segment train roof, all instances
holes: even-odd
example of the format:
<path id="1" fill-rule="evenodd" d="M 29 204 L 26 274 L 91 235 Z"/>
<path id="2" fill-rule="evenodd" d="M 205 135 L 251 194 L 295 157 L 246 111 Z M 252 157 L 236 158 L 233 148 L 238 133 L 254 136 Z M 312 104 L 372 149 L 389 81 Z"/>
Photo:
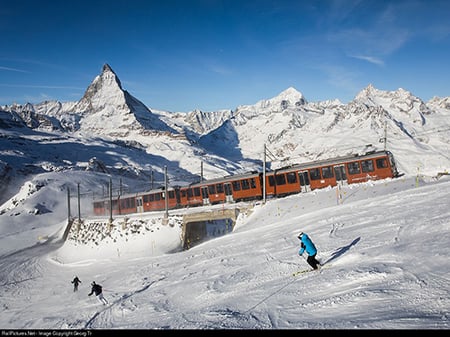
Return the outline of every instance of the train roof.
<path id="1" fill-rule="evenodd" d="M 260 173 L 256 171 L 251 171 L 253 172 L 249 172 L 235 175 L 224 176 L 224 177 L 207 180 L 200 182 L 193 183 L 188 186 L 183 186 L 180 188 L 189 188 L 201 186 L 208 184 L 220 183 L 220 182 L 237 180 L 259 176 Z"/>
<path id="2" fill-rule="evenodd" d="M 124 199 L 124 198 L 140 196 L 157 193 L 166 191 L 165 190 L 165 188 L 161 187 L 159 187 L 159 188 L 146 191 L 143 191 L 131 193 L 125 193 L 120 195 L 120 199 Z M 99 202 L 97 201 L 109 200 L 109 196 L 101 196 L 103 197 L 96 198 L 94 201 Z M 114 199 L 112 200 L 117 200 L 118 196 L 117 194 L 115 195 L 113 194 L 112 198 Z M 173 187 L 169 186 L 167 190 L 170 191 L 176 189 Z"/>
<path id="3" fill-rule="evenodd" d="M 380 151 L 374 151 L 368 152 L 362 155 L 358 154 L 349 155 L 314 161 L 291 165 L 289 166 L 280 168 L 275 170 L 275 172 L 286 171 L 294 169 L 306 169 L 310 168 L 330 165 L 334 165 L 343 164 L 352 161 L 357 160 L 378 158 L 378 157 L 386 155 L 392 155 L 389 151 L 382 150 Z"/>

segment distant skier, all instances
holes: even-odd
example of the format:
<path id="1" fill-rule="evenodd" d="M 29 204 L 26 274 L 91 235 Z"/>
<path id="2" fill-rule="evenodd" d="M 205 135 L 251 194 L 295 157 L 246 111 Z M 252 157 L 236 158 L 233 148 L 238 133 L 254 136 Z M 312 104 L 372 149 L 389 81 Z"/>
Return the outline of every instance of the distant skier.
<path id="1" fill-rule="evenodd" d="M 298 253 L 301 257 L 305 251 L 308 255 L 307 260 L 308 264 L 315 270 L 319 269 L 320 263 L 320 262 L 316 260 L 317 249 L 316 248 L 314 244 L 307 234 L 300 232 L 299 236 L 298 234 L 298 239 L 299 239 L 301 243 L 301 247 Z"/>
<path id="2" fill-rule="evenodd" d="M 102 286 L 98 284 L 94 283 L 96 282 L 94 280 L 91 284 L 92 288 L 90 294 L 89 292 L 88 296 L 91 296 L 94 292 L 101 303 L 105 305 L 109 303 L 108 302 L 104 297 L 102 291 Z"/>
<path id="3" fill-rule="evenodd" d="M 82 283 L 80 279 L 76 276 L 75 277 L 71 282 L 73 285 L 74 283 L 74 290 L 73 290 L 74 292 L 78 291 L 78 286 L 81 282 Z"/>

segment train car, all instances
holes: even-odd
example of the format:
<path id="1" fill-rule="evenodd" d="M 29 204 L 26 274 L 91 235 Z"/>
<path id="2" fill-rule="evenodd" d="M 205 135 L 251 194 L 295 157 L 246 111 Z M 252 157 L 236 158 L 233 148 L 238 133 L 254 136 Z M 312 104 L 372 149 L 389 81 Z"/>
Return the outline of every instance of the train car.
<path id="1" fill-rule="evenodd" d="M 262 178 L 262 174 L 257 172 L 248 173 L 227 177 L 224 183 L 225 191 L 229 190 L 230 195 L 227 195 L 227 202 L 235 202 L 255 200 L 262 199 L 263 194 Z"/>
<path id="2" fill-rule="evenodd" d="M 94 201 L 94 214 L 98 216 L 104 216 L 110 214 L 110 209 L 112 209 L 112 214 L 115 215 L 134 213 L 137 212 L 136 201 L 136 194 L 123 194 L 125 195 L 114 196 L 111 198 L 102 198 Z"/>
<path id="3" fill-rule="evenodd" d="M 180 187 L 180 204 L 185 207 L 191 206 L 212 205 L 221 203 L 242 201 L 258 199 L 262 198 L 262 191 L 260 174 L 256 172 L 252 172 L 250 173 L 242 174 L 209 180 L 207 180 L 184 187 Z"/>
<path id="4" fill-rule="evenodd" d="M 393 155 L 388 151 L 379 151 L 377 152 L 371 152 L 361 155 L 346 156 L 294 165 L 273 171 L 266 174 L 266 196 L 281 197 L 290 194 L 309 191 L 330 186 L 344 185 L 388 178 L 398 177 L 398 173 Z"/>
<path id="5" fill-rule="evenodd" d="M 109 198 L 103 198 L 94 201 L 94 214 L 97 216 L 104 216 L 110 214 L 110 210 L 112 207 L 112 215 L 122 215 L 145 212 L 165 210 L 166 206 L 165 194 L 165 190 L 161 188 L 147 192 L 131 194 L 125 194 Z M 170 188 L 168 191 L 168 209 L 178 208 L 180 203 L 178 189 Z"/>
<path id="6" fill-rule="evenodd" d="M 282 197 L 291 194 L 298 193 L 301 191 L 300 182 L 300 178 L 298 175 L 298 170 L 291 167 L 280 169 L 266 173 L 265 182 L 266 180 L 266 197 Z"/>
<path id="7" fill-rule="evenodd" d="M 154 190 L 136 196 L 136 202 L 138 206 L 137 212 L 145 212 L 161 210 L 165 210 L 166 206 L 166 193 L 165 189 L 160 189 Z M 167 192 L 168 194 L 167 204 L 167 208 L 170 209 L 177 208 L 180 203 L 179 193 L 179 189 L 172 188 L 168 188 Z"/>
<path id="8" fill-rule="evenodd" d="M 188 186 L 184 186 L 179 188 L 180 204 L 181 207 L 192 207 L 201 206 L 204 204 L 201 192 L 201 185 L 199 184 L 192 184 Z"/>

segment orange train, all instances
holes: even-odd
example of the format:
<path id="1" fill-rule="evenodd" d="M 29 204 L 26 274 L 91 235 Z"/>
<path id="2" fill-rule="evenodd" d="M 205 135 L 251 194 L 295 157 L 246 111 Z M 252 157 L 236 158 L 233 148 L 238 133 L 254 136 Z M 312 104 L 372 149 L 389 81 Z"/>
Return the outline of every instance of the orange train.
<path id="1" fill-rule="evenodd" d="M 261 171 L 229 176 L 217 179 L 203 181 L 185 186 L 170 187 L 167 191 L 168 196 L 167 205 L 168 209 L 200 206 L 243 201 L 262 200 L 265 188 L 266 198 L 282 197 L 289 195 L 337 185 L 344 185 L 388 178 L 394 178 L 399 176 L 393 155 L 390 151 L 375 151 L 360 155 L 347 156 L 293 165 L 265 173 L 265 187 L 263 183 L 264 175 Z M 114 215 L 166 210 L 165 190 L 161 188 L 145 192 L 120 195 L 119 197 L 98 199 L 94 201 L 94 214 L 99 216 L 110 215 L 110 206 Z"/>

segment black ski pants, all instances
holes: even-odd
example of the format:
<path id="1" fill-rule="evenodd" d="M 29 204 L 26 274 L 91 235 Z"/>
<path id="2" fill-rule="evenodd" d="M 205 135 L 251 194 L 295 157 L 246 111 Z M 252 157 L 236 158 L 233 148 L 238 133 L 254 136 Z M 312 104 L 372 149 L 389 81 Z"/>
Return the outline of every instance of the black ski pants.
<path id="1" fill-rule="evenodd" d="M 308 255 L 307 260 L 308 264 L 314 269 L 318 269 L 318 265 L 320 264 L 319 261 L 317 261 L 315 257 L 316 257 L 316 254 L 312 255 Z"/>

